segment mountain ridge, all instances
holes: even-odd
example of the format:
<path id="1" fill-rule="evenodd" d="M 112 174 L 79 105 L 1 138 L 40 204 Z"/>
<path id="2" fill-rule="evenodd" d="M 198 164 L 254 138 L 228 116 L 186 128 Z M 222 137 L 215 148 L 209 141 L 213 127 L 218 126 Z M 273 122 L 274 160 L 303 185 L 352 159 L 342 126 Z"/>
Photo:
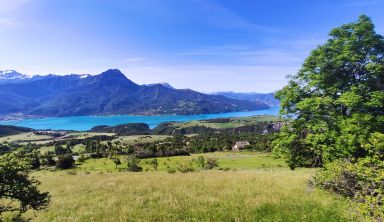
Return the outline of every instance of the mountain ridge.
<path id="1" fill-rule="evenodd" d="M 136 114 L 148 115 L 157 114 L 197 114 L 257 110 L 268 108 L 268 105 L 261 102 L 256 102 L 244 101 L 227 98 L 223 96 L 208 95 L 188 89 L 175 89 L 162 84 L 146 85 L 139 85 L 130 80 L 118 69 L 110 69 L 98 75 L 80 75 L 74 74 L 62 76 L 58 75 L 50 75 L 36 79 L 31 78 L 27 80 L 14 83 L 4 84 L 0 85 L 0 115 L 6 115 L 14 113 L 22 113 L 26 115 L 33 115 L 47 117 L 67 116 L 90 115 L 103 115 Z"/>

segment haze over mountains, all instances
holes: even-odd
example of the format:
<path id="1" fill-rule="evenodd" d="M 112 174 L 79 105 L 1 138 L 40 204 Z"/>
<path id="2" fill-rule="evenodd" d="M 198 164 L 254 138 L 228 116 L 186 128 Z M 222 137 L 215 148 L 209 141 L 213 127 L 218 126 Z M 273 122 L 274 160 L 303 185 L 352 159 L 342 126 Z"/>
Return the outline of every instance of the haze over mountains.
<path id="1" fill-rule="evenodd" d="M 210 94 L 213 95 L 221 95 L 226 97 L 229 98 L 241 100 L 253 101 L 258 102 L 262 102 L 270 106 L 279 106 L 280 103 L 278 99 L 275 98 L 275 94 L 273 93 L 263 93 L 249 92 L 245 93 L 228 91 L 224 91 L 222 92 L 218 92 Z"/>
<path id="2" fill-rule="evenodd" d="M 139 114 L 191 114 L 214 113 L 256 110 L 265 109 L 269 107 L 266 103 L 260 100 L 254 101 L 241 100 L 230 98 L 220 95 L 209 95 L 201 93 L 188 89 L 176 89 L 166 83 L 143 85 L 139 85 L 133 82 L 117 69 L 110 69 L 98 75 L 80 75 L 74 74 L 62 76 L 56 75 L 38 76 L 28 76 L 12 71 L 8 71 L 0 72 L 0 115 L 11 115 L 17 113 L 22 113 L 23 115 L 44 116 L 63 116 L 96 115 Z"/>

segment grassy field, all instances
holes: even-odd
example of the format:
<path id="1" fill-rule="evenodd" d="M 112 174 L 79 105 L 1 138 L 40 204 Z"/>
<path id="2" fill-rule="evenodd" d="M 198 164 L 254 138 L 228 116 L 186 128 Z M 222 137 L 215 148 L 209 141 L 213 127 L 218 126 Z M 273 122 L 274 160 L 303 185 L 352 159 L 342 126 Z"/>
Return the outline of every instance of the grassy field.
<path id="1" fill-rule="evenodd" d="M 190 156 L 180 156 L 157 158 L 158 162 L 158 171 L 167 171 L 170 169 L 176 170 L 181 166 L 187 166 L 198 170 L 197 158 L 200 156 L 207 158 L 213 158 L 217 160 L 220 169 L 227 170 L 246 170 L 268 168 L 270 169 L 287 167 L 283 159 L 274 159 L 270 154 L 250 152 L 214 152 L 216 153 L 194 154 Z M 117 168 L 112 160 L 107 158 L 93 159 L 86 160 L 83 164 L 79 165 L 74 169 L 68 171 L 79 172 L 79 171 L 86 172 L 117 172 L 121 169 L 126 169 L 126 158 L 122 156 L 120 158 L 122 164 Z M 151 163 L 153 158 L 148 159 L 143 159 L 140 164 L 143 168 L 144 171 L 155 171 Z"/>
<path id="2" fill-rule="evenodd" d="M 53 138 L 51 136 L 43 135 L 37 135 L 31 132 L 27 132 L 29 133 L 24 133 L 13 135 L 2 137 L 0 137 L 0 143 L 3 142 L 7 141 L 8 142 L 17 142 L 22 141 L 27 142 L 29 141 L 34 143 L 38 143 L 38 141 L 43 140 L 49 140 Z"/>
<path id="3" fill-rule="evenodd" d="M 119 141 L 127 145 L 131 145 L 139 143 L 144 143 L 153 142 L 166 139 L 167 138 L 171 136 L 161 135 L 134 135 L 132 136 L 120 136 L 115 140 L 113 141 Z"/>
<path id="4" fill-rule="evenodd" d="M 265 115 L 257 115 L 259 116 L 242 117 L 228 118 L 230 121 L 226 123 L 222 123 L 208 122 L 205 120 L 201 120 L 193 121 L 182 123 L 173 123 L 174 126 L 177 126 L 178 129 L 195 126 L 204 126 L 210 128 L 218 129 L 231 128 L 239 127 L 247 125 L 255 124 L 261 122 L 282 121 L 286 121 L 286 120 L 275 116 Z"/>
<path id="5" fill-rule="evenodd" d="M 112 161 L 107 159 L 89 160 L 75 169 L 63 171 L 49 171 L 45 170 L 33 172 L 33 176 L 41 182 L 40 188 L 45 191 L 49 191 L 52 196 L 52 201 L 47 210 L 35 212 L 28 212 L 23 218 L 35 221 L 166 221 L 326 221 L 351 221 L 350 203 L 342 198 L 320 190 L 313 189 L 308 186 L 308 181 L 314 173 L 315 169 L 299 169 L 295 171 L 289 170 L 282 160 L 275 160 L 268 154 L 245 152 L 236 153 L 232 152 L 203 153 L 203 156 L 217 158 L 220 168 L 226 168 L 230 170 L 201 170 L 190 173 L 177 173 L 171 174 L 166 172 L 167 166 L 174 167 L 180 164 L 188 164 L 199 155 L 181 157 L 157 158 L 159 162 L 159 171 L 155 173 L 151 165 L 144 163 L 151 160 L 142 160 L 142 167 L 151 170 L 138 173 L 125 172 L 117 172 Z M 124 162 L 120 167 L 126 167 Z"/>
<path id="6" fill-rule="evenodd" d="M 82 173 L 70 174 L 66 172 L 51 172 L 37 173 L 35 177 L 42 182 L 41 189 L 51 192 L 52 202 L 47 210 L 36 212 L 36 218 L 31 211 L 24 217 L 37 221 L 328 221 L 351 221 L 348 215 L 348 203 L 344 200 L 319 190 L 312 190 L 306 184 L 313 172 L 312 170 L 305 170 L 291 171 L 285 168 L 284 169 L 267 169 L 236 171 L 203 171 L 186 174 L 169 174 L 165 172 L 153 172 L 131 173 L 127 172 L 113 173 Z"/>
<path id="7" fill-rule="evenodd" d="M 105 133 L 89 132 L 74 132 L 72 133 L 68 133 L 67 136 L 70 136 L 77 139 L 82 139 L 89 138 L 95 136 L 99 136 L 103 135 L 110 136 L 116 135 L 113 133 Z"/>

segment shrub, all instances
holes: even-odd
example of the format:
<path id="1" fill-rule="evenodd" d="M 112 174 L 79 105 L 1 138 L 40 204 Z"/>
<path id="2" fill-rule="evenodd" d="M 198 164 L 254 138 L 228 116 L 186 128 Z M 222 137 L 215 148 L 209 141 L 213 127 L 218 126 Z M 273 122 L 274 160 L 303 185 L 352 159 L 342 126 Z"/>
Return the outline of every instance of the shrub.
<path id="1" fill-rule="evenodd" d="M 116 170 L 119 164 L 120 165 L 121 165 L 121 161 L 119 157 L 118 156 L 115 156 L 111 157 L 111 158 L 115 165 Z"/>
<path id="2" fill-rule="evenodd" d="M 86 158 L 87 159 L 84 155 L 85 154 L 81 154 L 78 158 L 79 159 L 77 159 L 79 163 L 81 163 L 85 162 Z"/>
<path id="3" fill-rule="evenodd" d="M 210 170 L 218 166 L 217 161 L 216 159 L 212 158 L 207 158 L 205 165 L 205 169 L 209 169 Z"/>
<path id="4" fill-rule="evenodd" d="M 167 172 L 171 174 L 177 173 L 176 172 L 176 170 L 174 169 L 167 169 Z"/>
<path id="5" fill-rule="evenodd" d="M 66 155 L 60 156 L 58 156 L 58 161 L 56 163 L 56 167 L 59 169 L 70 169 L 70 168 L 74 167 L 74 162 L 75 162 L 72 156 L 73 155 L 67 154 Z"/>
<path id="6" fill-rule="evenodd" d="M 155 171 L 157 171 L 158 167 L 158 163 L 157 159 L 153 159 L 151 162 L 152 165 Z"/>
<path id="7" fill-rule="evenodd" d="M 142 171 L 142 167 L 140 165 L 139 167 L 140 160 L 141 159 L 139 159 L 133 155 L 129 155 L 127 158 L 127 167 L 128 171 L 133 172 L 138 172 Z"/>
<path id="8" fill-rule="evenodd" d="M 204 169 L 206 164 L 205 162 L 205 158 L 203 156 L 199 156 L 197 159 L 197 163 L 200 168 Z"/>
<path id="9" fill-rule="evenodd" d="M 179 172 L 184 173 L 194 172 L 195 170 L 194 168 L 189 166 L 183 165 L 179 165 L 178 170 Z"/>
<path id="10" fill-rule="evenodd" d="M 350 161 L 338 161 L 325 165 L 324 169 L 318 173 L 316 175 L 312 181 L 313 185 L 321 187 L 351 198 L 357 203 L 358 208 L 357 211 L 375 221 L 382 221 L 384 218 L 384 163 L 382 162 L 373 163 L 370 159 L 366 158 L 352 164 Z"/>

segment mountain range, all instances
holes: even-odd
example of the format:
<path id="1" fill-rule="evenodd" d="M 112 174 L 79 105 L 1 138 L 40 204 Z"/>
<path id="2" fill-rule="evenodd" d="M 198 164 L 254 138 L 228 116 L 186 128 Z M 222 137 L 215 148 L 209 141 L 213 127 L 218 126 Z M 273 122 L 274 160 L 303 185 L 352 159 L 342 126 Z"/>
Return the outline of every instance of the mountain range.
<path id="1" fill-rule="evenodd" d="M 273 93 L 258 93 L 254 92 L 244 93 L 236 92 L 227 91 L 223 92 L 220 92 L 212 93 L 212 95 L 221 95 L 226 97 L 229 98 L 241 100 L 253 101 L 258 102 L 262 102 L 270 106 L 279 106 L 280 103 L 279 100 L 275 98 L 275 94 Z"/>
<path id="2" fill-rule="evenodd" d="M 197 114 L 257 110 L 269 108 L 267 104 L 261 101 L 251 101 L 234 99 L 219 95 L 209 95 L 201 93 L 188 89 L 176 89 L 166 83 L 145 85 L 138 85 L 127 78 L 120 70 L 114 69 L 110 69 L 98 75 L 84 75 L 72 74 L 63 76 L 50 74 L 45 76 L 28 76 L 12 71 L 6 71 L 0 72 L 0 115 L 3 116 L 17 114 L 47 117 L 90 115 L 144 114 L 146 115 L 159 114 Z"/>

